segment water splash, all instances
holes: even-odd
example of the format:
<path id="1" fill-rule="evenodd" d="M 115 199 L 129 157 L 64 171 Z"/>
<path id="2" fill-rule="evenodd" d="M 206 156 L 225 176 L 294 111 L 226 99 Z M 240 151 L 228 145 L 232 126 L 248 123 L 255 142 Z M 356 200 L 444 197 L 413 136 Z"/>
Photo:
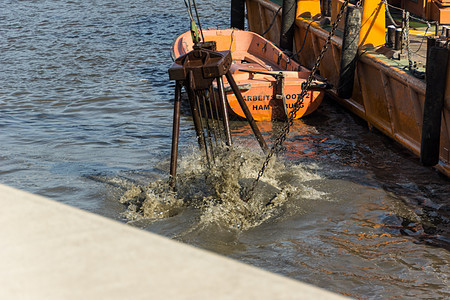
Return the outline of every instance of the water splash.
<path id="1" fill-rule="evenodd" d="M 197 151 L 183 157 L 179 163 L 176 192 L 169 189 L 168 182 L 160 180 L 151 182 L 145 186 L 134 185 L 125 192 L 119 201 L 127 206 L 127 211 L 123 214 L 129 220 L 168 218 L 178 214 L 188 207 L 201 210 L 198 226 L 207 226 L 213 224 L 222 228 L 244 230 L 254 227 L 272 218 L 282 214 L 288 200 L 311 199 L 321 199 L 326 194 L 304 184 L 307 180 L 319 180 L 320 176 L 315 173 L 315 166 L 303 167 L 301 165 L 289 166 L 279 159 L 273 159 L 269 165 L 251 200 L 247 202 L 243 201 L 246 191 L 251 185 L 259 170 L 265 157 L 260 153 L 240 147 L 224 147 L 216 150 L 214 162 L 207 166 L 202 156 Z"/>

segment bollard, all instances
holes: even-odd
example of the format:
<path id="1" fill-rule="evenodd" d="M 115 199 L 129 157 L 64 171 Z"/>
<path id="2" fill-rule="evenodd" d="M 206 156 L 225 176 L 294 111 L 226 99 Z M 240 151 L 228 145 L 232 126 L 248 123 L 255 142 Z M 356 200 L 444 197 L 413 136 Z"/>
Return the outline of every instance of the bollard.
<path id="1" fill-rule="evenodd" d="M 395 37 L 394 46 L 394 50 L 402 50 L 403 32 L 402 28 L 397 28 L 395 31 Z"/>
<path id="2" fill-rule="evenodd" d="M 359 39 L 359 35 L 361 27 L 362 8 L 354 6 L 348 6 L 345 21 L 344 35 L 342 45 L 339 79 L 337 90 L 339 97 L 347 99 L 351 97 L 353 92 L 353 89 L 355 73 Z"/>
<path id="3" fill-rule="evenodd" d="M 444 33 L 445 37 L 449 38 L 450 36 L 450 27 L 446 26 L 443 27 L 445 32 Z"/>
<path id="4" fill-rule="evenodd" d="M 297 6 L 297 0 L 283 0 L 282 9 L 282 16 L 280 36 L 280 48 L 284 50 L 290 51 L 292 52 L 293 50 L 295 22 Z"/>
<path id="5" fill-rule="evenodd" d="M 429 49 L 429 57 L 427 57 L 426 74 L 426 91 L 423 116 L 421 145 L 420 158 L 421 163 L 425 166 L 435 166 L 439 161 L 440 138 L 442 111 L 444 103 L 444 99 L 448 61 L 449 52 L 447 48 L 442 48 L 434 46 Z"/>
<path id="6" fill-rule="evenodd" d="M 392 48 L 394 45 L 395 39 L 395 35 L 396 27 L 393 25 L 389 25 L 387 28 L 387 44 L 386 42 L 387 47 Z"/>

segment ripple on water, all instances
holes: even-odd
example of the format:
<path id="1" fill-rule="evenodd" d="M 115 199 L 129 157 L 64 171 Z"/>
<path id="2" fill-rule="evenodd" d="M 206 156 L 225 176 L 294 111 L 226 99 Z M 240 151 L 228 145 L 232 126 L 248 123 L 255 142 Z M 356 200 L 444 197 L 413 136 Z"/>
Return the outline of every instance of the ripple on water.
<path id="1" fill-rule="evenodd" d="M 256 266 L 357 298 L 449 298 L 448 279 L 449 254 L 444 247 L 449 244 L 449 182 L 427 168 L 421 167 L 418 160 L 379 134 L 367 130 L 365 123 L 353 118 L 326 100 L 317 112 L 295 123 L 286 142 L 280 159 L 265 176 L 258 190 L 257 201 L 246 204 L 240 200 L 241 189 L 247 187 L 256 176 L 262 157 L 256 154 L 260 151 L 248 125 L 234 120 L 232 124 L 234 143 L 246 147 L 222 154 L 228 158 L 208 171 L 190 148 L 196 144 L 191 118 L 184 113 L 181 120 L 180 149 L 185 155 L 180 159 L 179 188 L 176 194 L 168 193 L 166 183 L 169 166 L 174 83 L 168 80 L 167 68 L 171 66 L 170 47 L 174 37 L 188 29 L 189 22 L 183 2 L 129 0 L 65 1 L 21 1 L 3 0 L 0 21 L 0 182 L 47 196 L 68 204 L 119 220 L 124 210 L 133 225 L 224 254 Z M 197 0 L 203 27 L 229 26 L 229 2 Z M 281 124 L 261 121 L 260 126 L 269 144 L 273 142 Z M 275 205 L 265 208 L 264 201 L 276 195 Z"/>

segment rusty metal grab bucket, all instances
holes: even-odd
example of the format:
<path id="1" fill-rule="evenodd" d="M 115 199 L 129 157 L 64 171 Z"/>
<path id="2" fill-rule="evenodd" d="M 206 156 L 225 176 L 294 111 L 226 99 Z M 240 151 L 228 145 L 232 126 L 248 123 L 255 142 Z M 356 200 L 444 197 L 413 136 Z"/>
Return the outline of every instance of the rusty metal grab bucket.
<path id="1" fill-rule="evenodd" d="M 214 149 L 217 145 L 217 139 L 224 136 L 226 145 L 231 146 L 232 142 L 228 113 L 227 101 L 223 83 L 223 76 L 225 76 L 243 111 L 263 151 L 267 152 L 268 148 L 250 112 L 230 71 L 232 60 L 230 51 L 215 51 L 214 43 L 206 43 L 197 45 L 194 50 L 176 59 L 174 63 L 169 70 L 169 78 L 176 81 L 175 96 L 170 174 L 170 185 L 175 188 L 177 162 L 181 104 L 181 90 L 183 85 L 187 93 L 199 147 L 205 155 L 208 165 L 214 158 Z M 212 86 L 214 81 L 216 81 L 218 93 L 217 98 Z M 217 120 L 222 118 L 222 124 Z M 217 117 L 213 118 L 215 112 Z"/>

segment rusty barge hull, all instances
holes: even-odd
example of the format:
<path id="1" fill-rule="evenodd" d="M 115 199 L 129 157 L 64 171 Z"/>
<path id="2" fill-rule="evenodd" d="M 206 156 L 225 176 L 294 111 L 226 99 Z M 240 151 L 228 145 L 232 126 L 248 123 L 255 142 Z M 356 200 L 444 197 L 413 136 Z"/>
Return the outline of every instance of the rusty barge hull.
<path id="1" fill-rule="evenodd" d="M 404 71 L 383 56 L 369 50 L 359 50 L 353 94 L 350 99 L 339 98 L 336 88 L 327 91 L 334 99 L 351 111 L 368 122 L 369 127 L 373 126 L 411 151 L 416 155 L 420 156 L 423 116 L 426 88 L 426 83 Z M 301 64 L 309 68 L 313 66 L 320 51 L 326 40 L 329 33 L 317 23 L 297 16 L 294 37 L 296 49 L 304 48 L 298 58 Z M 276 43 L 279 41 L 279 30 L 281 22 L 281 14 L 277 12 L 280 6 L 267 0 L 246 0 L 249 29 L 260 34 L 265 31 L 273 20 L 276 20 L 272 27 L 265 35 L 268 39 Z M 443 108 L 440 141 L 439 164 L 434 166 L 449 178 L 450 176 L 450 84 L 447 83 L 445 91 L 445 103 Z M 342 42 L 342 38 L 334 36 L 319 68 L 320 74 L 336 87 L 338 85 Z"/>

